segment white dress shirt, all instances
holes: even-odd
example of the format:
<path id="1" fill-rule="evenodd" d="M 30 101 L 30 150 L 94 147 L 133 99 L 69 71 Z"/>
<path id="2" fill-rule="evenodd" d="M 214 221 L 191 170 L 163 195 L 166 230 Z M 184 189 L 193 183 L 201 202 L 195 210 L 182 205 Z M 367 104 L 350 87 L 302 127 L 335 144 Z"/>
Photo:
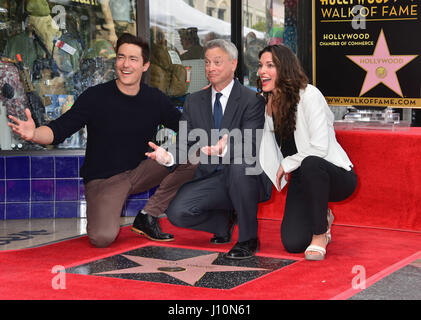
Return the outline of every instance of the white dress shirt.
<path id="1" fill-rule="evenodd" d="M 224 89 L 219 92 L 223 95 L 220 97 L 220 101 L 222 108 L 222 113 L 224 114 L 227 104 L 228 100 L 234 84 L 234 78 Z M 213 114 L 214 105 L 216 98 L 216 93 L 218 93 L 218 91 L 216 91 L 212 86 L 212 112 Z"/>

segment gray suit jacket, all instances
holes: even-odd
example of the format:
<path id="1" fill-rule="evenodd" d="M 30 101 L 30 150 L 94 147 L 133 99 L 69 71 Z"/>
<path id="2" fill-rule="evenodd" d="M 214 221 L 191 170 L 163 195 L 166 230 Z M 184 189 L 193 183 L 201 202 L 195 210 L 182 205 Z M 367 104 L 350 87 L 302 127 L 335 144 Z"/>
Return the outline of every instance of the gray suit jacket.
<path id="1" fill-rule="evenodd" d="M 258 161 L 258 155 L 256 148 L 260 137 L 256 135 L 256 129 L 263 129 L 264 125 L 264 118 L 265 102 L 262 96 L 256 96 L 256 93 L 242 85 L 238 80 L 235 80 L 222 120 L 221 127 L 221 135 L 227 129 L 230 133 L 237 132 L 243 139 L 240 141 L 235 137 L 229 140 L 229 150 L 223 159 L 219 157 L 210 157 L 204 158 L 202 152 L 200 164 L 195 174 L 195 178 L 202 178 L 212 174 L 220 167 L 235 163 L 237 164 L 241 162 L 245 167 L 253 167 L 257 164 L 252 162 L 253 160 Z M 211 101 L 212 88 L 199 91 L 187 96 L 185 103 L 183 113 L 180 121 L 185 121 L 183 125 L 187 126 L 187 132 L 191 135 L 185 144 L 185 138 L 180 131 L 176 145 L 177 151 L 176 155 L 172 152 L 175 157 L 175 162 L 180 164 L 180 160 L 185 159 L 188 152 L 192 150 L 200 150 L 201 146 L 213 145 L 218 141 L 218 137 L 212 137 L 211 130 L 214 129 L 214 125 Z M 270 198 L 272 187 L 271 183 L 263 172 L 259 177 L 259 189 L 261 192 L 260 201 L 264 201 Z M 233 144 L 242 144 L 242 151 L 238 153 L 239 149 Z M 251 137 L 244 142 L 244 137 Z M 198 131 L 193 129 L 202 129 Z"/>

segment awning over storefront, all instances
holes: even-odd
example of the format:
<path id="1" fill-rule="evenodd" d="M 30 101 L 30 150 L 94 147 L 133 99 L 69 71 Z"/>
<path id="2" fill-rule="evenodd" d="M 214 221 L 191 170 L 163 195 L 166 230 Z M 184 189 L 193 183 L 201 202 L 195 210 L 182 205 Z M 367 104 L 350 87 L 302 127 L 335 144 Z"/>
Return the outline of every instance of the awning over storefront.
<path id="1" fill-rule="evenodd" d="M 150 16 L 151 26 L 157 26 L 167 32 L 171 32 L 181 28 L 195 27 L 198 28 L 198 34 L 202 39 L 208 32 L 214 32 L 225 38 L 229 38 L 231 33 L 231 24 L 229 23 L 208 15 L 190 6 L 182 0 L 161 0 L 157 1 L 149 1 L 150 11 Z M 254 32 L 258 38 L 264 38 L 264 33 L 251 28 L 243 27 L 243 35 L 245 36 L 250 32 Z"/>

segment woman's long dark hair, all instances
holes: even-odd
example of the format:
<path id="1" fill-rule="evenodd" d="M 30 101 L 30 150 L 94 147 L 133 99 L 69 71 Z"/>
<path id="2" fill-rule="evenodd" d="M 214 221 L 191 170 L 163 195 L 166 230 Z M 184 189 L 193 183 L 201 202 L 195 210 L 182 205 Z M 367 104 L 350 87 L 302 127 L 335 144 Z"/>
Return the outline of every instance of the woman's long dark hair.
<path id="1" fill-rule="evenodd" d="M 259 52 L 259 60 L 263 53 L 268 52 L 272 53 L 272 60 L 276 66 L 277 74 L 277 78 L 275 82 L 275 89 L 272 98 L 272 109 L 274 113 L 274 123 L 275 131 L 280 135 L 281 139 L 285 139 L 295 131 L 297 106 L 300 100 L 299 91 L 307 86 L 308 82 L 308 78 L 305 73 L 298 59 L 291 49 L 283 45 L 269 45 Z M 262 92 L 267 102 L 270 93 L 263 93 L 261 80 L 258 77 L 257 84 L 258 95 Z"/>

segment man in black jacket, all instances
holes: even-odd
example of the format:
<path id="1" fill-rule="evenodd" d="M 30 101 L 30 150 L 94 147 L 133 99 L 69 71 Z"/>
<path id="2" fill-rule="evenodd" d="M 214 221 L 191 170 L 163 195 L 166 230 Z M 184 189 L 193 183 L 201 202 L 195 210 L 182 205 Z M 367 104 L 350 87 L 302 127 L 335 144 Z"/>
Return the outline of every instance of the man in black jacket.
<path id="1" fill-rule="evenodd" d="M 23 121 L 11 116 L 9 126 L 24 139 L 45 145 L 60 143 L 86 125 L 88 136 L 85 159 L 79 173 L 84 180 L 87 205 L 87 232 L 90 240 L 96 247 L 106 247 L 116 239 L 120 229 L 120 217 L 122 208 L 129 195 L 145 191 L 159 184 L 160 186 L 143 210 L 136 217 L 132 230 L 153 240 L 160 241 L 172 241 L 174 236 L 161 232 L 157 217 L 163 213 L 180 186 L 193 177 L 195 166 L 188 164 L 181 165 L 171 172 L 150 159 L 146 159 L 145 154 L 148 150 L 148 141 L 154 138 L 157 126 L 161 124 L 177 131 L 181 114 L 162 92 L 141 82 L 142 74 L 149 68 L 149 45 L 141 39 L 129 34 L 123 34 L 117 41 L 116 71 L 118 79 L 89 88 L 78 97 L 71 109 L 47 125 L 36 128 L 29 110 L 25 110 L 28 121 Z"/>

